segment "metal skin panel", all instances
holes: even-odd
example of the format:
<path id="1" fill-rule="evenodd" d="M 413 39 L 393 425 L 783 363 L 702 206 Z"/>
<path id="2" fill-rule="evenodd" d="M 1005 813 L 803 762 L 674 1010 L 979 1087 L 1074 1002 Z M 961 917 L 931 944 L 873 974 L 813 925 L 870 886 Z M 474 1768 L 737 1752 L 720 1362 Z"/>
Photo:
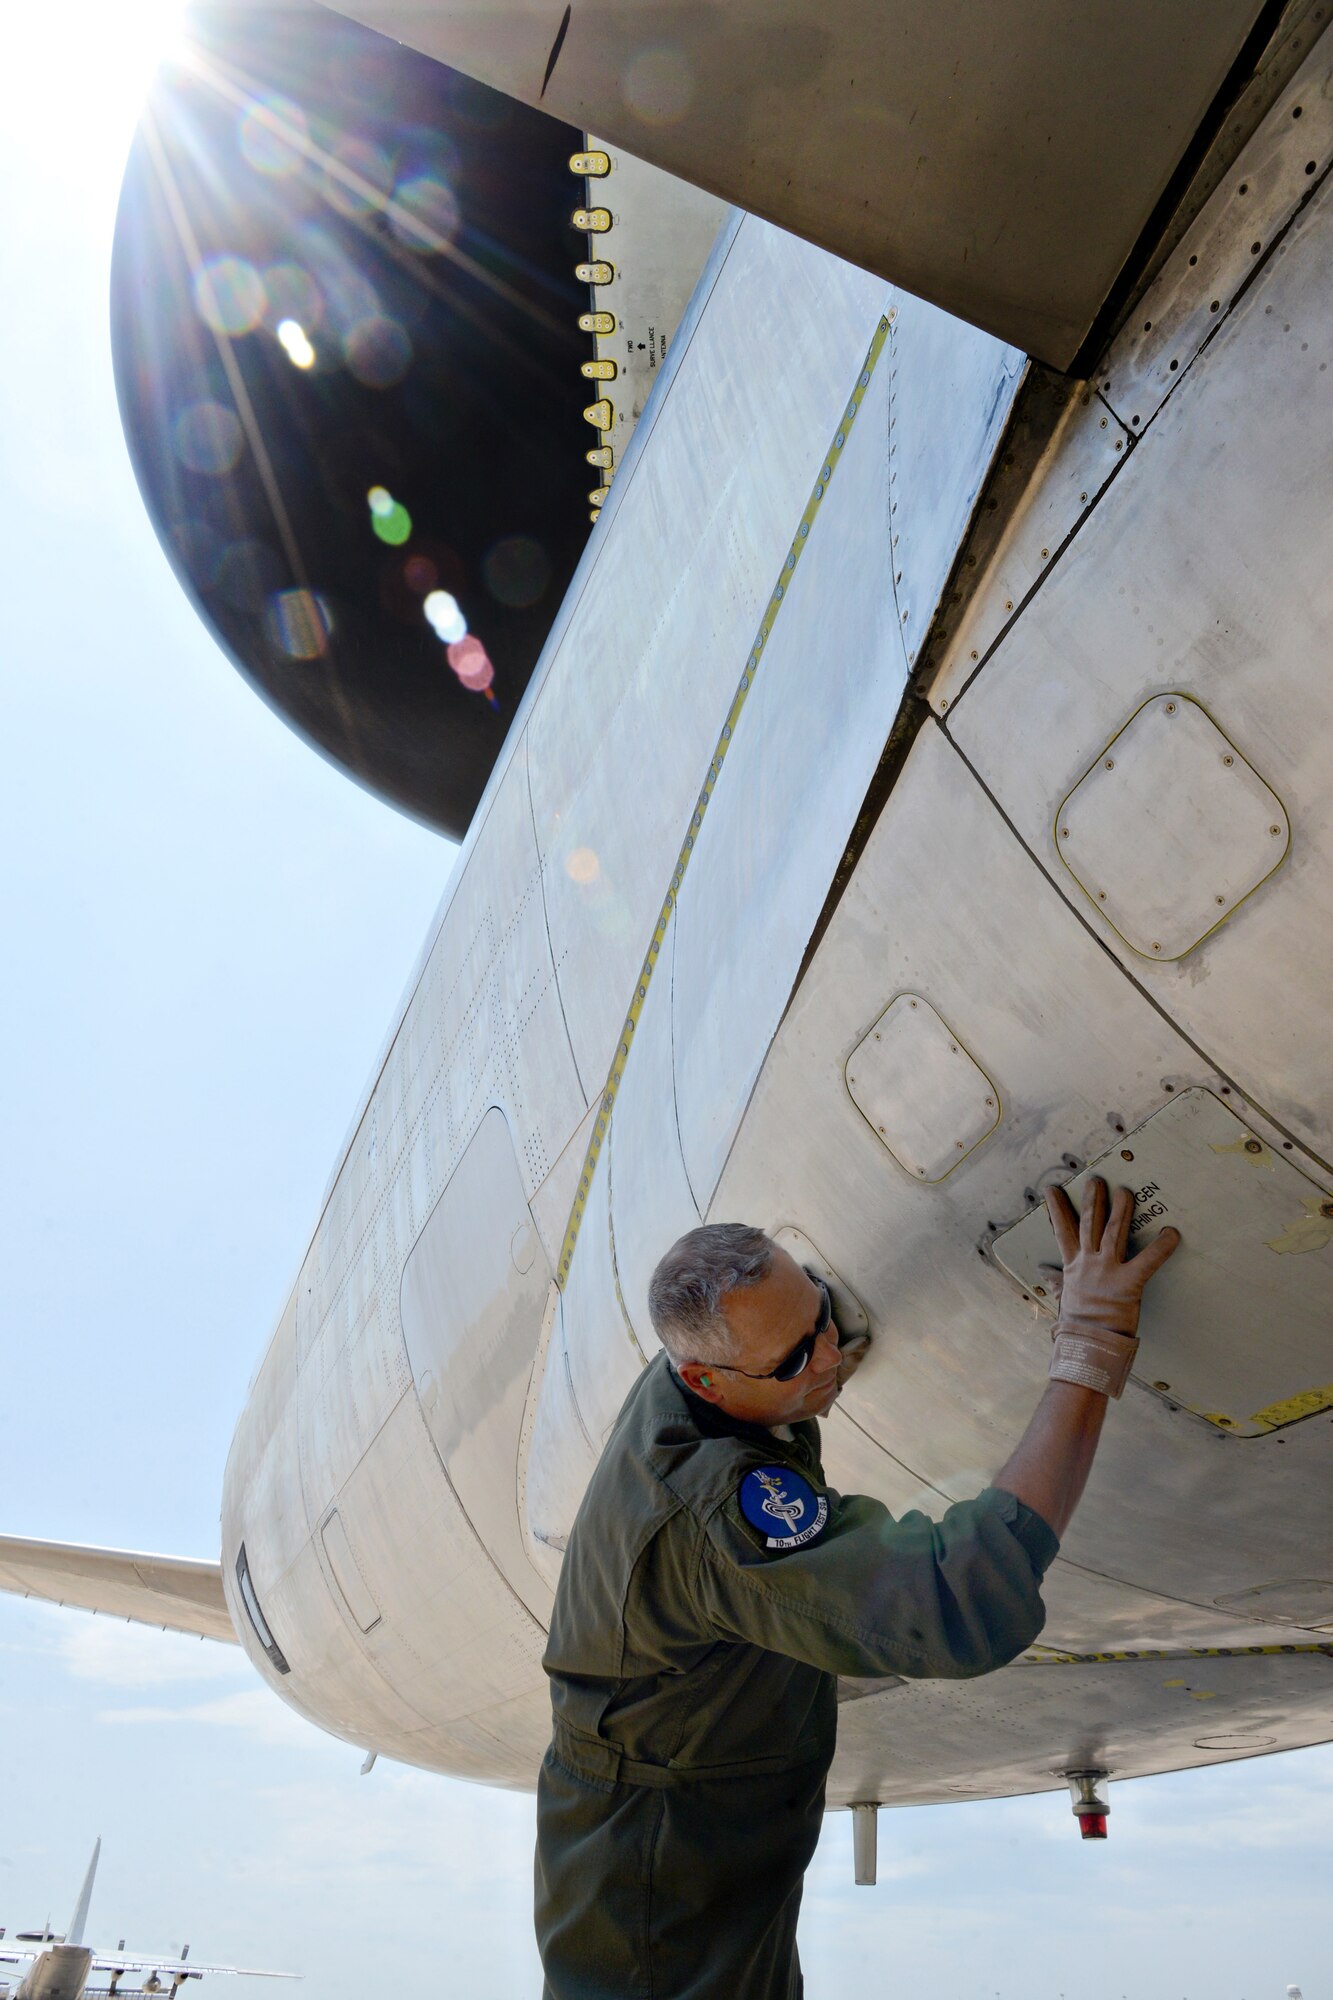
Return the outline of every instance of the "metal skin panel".
<path id="1" fill-rule="evenodd" d="M 528 1397 L 518 1466 L 517 1490 L 520 1521 L 527 1537 L 529 1557 L 554 1590 L 559 1574 L 559 1557 L 565 1549 L 577 1510 L 600 1452 L 577 1407 L 571 1380 L 564 1297 L 553 1287 Z"/>
<path id="2" fill-rule="evenodd" d="M 893 601 L 908 665 L 915 665 L 938 606 L 988 468 L 1010 416 L 1024 376 L 1025 355 L 909 294 L 897 293 L 886 356 L 889 403 L 889 495 Z"/>
<path id="3" fill-rule="evenodd" d="M 816 11 L 795 1 L 644 10 L 621 0 L 560 16 L 542 0 L 359 0 L 339 10 L 582 128 L 899 284 L 1061 368 L 1068 367 L 1261 13 L 1254 0 L 1119 0 L 1072 8 L 941 0 L 928 12 L 903 0 L 873 8 L 832 0 Z"/>
<path id="4" fill-rule="evenodd" d="M 972 533 L 951 600 L 958 614 L 936 622 L 921 669 L 930 671 L 930 704 L 937 714 L 946 714 L 1026 600 L 1039 585 L 1121 464 L 1129 435 L 1101 398 L 1081 384 L 1072 390 L 1042 371 L 1031 370 L 1016 401 L 1014 421 Z"/>
<path id="5" fill-rule="evenodd" d="M 401 1321 L 422 1411 L 450 1483 L 470 1521 L 484 1525 L 489 1551 L 520 1598 L 539 1619 L 549 1610 L 549 1590 L 532 1573 L 513 1500 L 513 1475 L 528 1385 L 539 1337 L 551 1271 L 531 1223 L 510 1133 L 501 1110 L 488 1111 L 406 1261 L 400 1295 Z"/>
<path id="6" fill-rule="evenodd" d="M 870 378 L 844 453 L 770 631 L 753 691 L 728 749 L 725 773 L 709 804 L 678 899 L 671 990 L 675 1079 L 680 1141 L 695 1205 L 705 1211 L 763 1055 L 787 1001 L 809 939 L 901 698 L 907 673 L 891 597 L 861 583 L 867 572 L 880 571 L 890 535 L 889 354 L 886 348 Z"/>
<path id="7" fill-rule="evenodd" d="M 1230 1102 L 1264 1146 L 1327 1182 L 1272 1113 L 1316 1101 L 1318 997 L 1327 987 L 1327 726 L 1322 637 L 1333 615 L 1310 492 L 1330 471 L 1312 386 L 1326 345 L 1321 206 L 1315 202 L 1173 393 L 958 704 L 959 740 L 928 719 L 838 869 L 836 900 L 778 846 L 751 843 L 750 907 L 697 935 L 766 948 L 761 914 L 797 884 L 814 946 L 805 973 L 761 968 L 751 1045 L 692 1071 L 682 1048 L 731 997 L 719 982 L 688 1009 L 684 903 L 642 1004 L 563 1296 L 547 1292 L 503 1501 L 548 1585 L 617 1390 L 652 1347 L 645 1288 L 661 1249 L 698 1218 L 680 1135 L 707 1130 L 713 1092 L 740 1108 L 707 1212 L 800 1232 L 864 1304 L 876 1339 L 826 1432 L 834 1482 L 933 1512 L 991 1478 L 1025 1423 L 1045 1378 L 1048 1325 L 992 1260 L 996 1234 L 1112 1141 L 1193 1085 Z M 335 1733 L 421 1764 L 509 1784 L 530 1784 L 548 1727 L 539 1624 L 487 1552 L 496 1530 L 459 1506 L 414 1395 L 395 1308 L 404 1261 L 482 1117 L 497 1104 L 514 1131 L 521 1183 L 551 1263 L 602 1085 L 723 720 L 884 297 L 881 286 L 748 219 L 727 235 L 636 437 L 447 903 L 302 1272 L 289 1327 L 236 1437 L 224 1501 L 224 1585 L 235 1618 L 234 1551 L 243 1532 L 263 1610 L 293 1668 L 280 1692 Z M 1040 1786 L 1082 1746 L 1108 1651 L 1250 1647 L 1208 1706 L 1223 1744 L 1261 1718 L 1281 1744 L 1333 1734 L 1326 1678 L 1283 1683 L 1253 1649 L 1300 1635 L 1276 1586 L 1322 1576 L 1330 1482 L 1327 1412 L 1242 1441 L 1134 1384 L 1112 1413 L 1089 1491 L 1049 1579 L 1044 1662 L 1068 1651 L 1097 1660 L 1010 1668 L 981 1691 L 925 1689 L 921 1737 L 903 1731 L 897 1693 L 854 1700 L 834 1797 L 881 1779 L 917 1796 L 949 1796 L 951 1755 L 980 1793 Z M 1213 677 L 1198 699 L 1292 809 L 1292 860 L 1179 970 L 1128 959 L 1041 842 L 1057 804 L 1143 696 Z M 847 1057 L 899 991 L 922 995 L 993 1079 L 1004 1112 L 996 1129 L 935 1187 L 905 1176 L 846 1094 Z M 1110 1702 L 1103 1735 L 1127 1770 L 1220 1756 L 1188 1734 L 1170 1667 Z M 763 672 L 710 796 L 705 829 L 728 826 L 728 790 L 772 816 L 744 731 L 817 730 L 823 685 L 790 676 L 787 716 L 765 715 Z M 882 517 L 884 462 L 852 437 L 807 551 Z M 363 1634 L 322 1562 L 317 1526 L 335 1503 L 382 1620 Z M 863 563 L 841 586 L 900 623 L 891 537 L 861 532 Z M 951 574 L 946 521 L 971 534 L 960 500 L 910 545 L 925 577 Z M 687 881 L 703 912 L 713 867 L 730 871 L 731 913 L 742 862 L 704 834 Z M 306 1527 L 294 1548 L 291 1486 L 272 1534 L 266 1512 L 300 1434 Z M 980 396 L 966 438 L 973 470 L 934 489 L 959 496 L 986 476 L 991 432 Z M 1044 1677 L 1087 1673 L 1084 1705 L 1035 1693 Z M 879 687 L 857 683 L 869 735 L 882 728 Z M 1233 1070 L 1246 1059 L 1269 1091 L 1244 1102 Z M 1157 680 L 1183 641 L 1196 678 Z M 785 843 L 799 850 L 807 821 L 786 810 Z M 937 452 L 956 449 L 947 409 Z M 239 1622 L 260 1672 L 278 1679 Z"/>
<path id="8" fill-rule="evenodd" d="M 609 263 L 614 274 L 609 284 L 592 286 L 592 309 L 615 315 L 615 332 L 593 336 L 595 358 L 613 363 L 616 372 L 610 383 L 590 383 L 589 399 L 606 394 L 616 415 L 613 430 L 589 441 L 611 445 L 616 467 L 620 463 L 727 211 L 724 203 L 694 187 L 590 136 L 589 148 L 608 153 L 610 172 L 570 184 L 580 192 L 580 206 L 609 208 L 611 228 L 588 237 L 587 254 L 590 260 Z M 590 486 L 607 483 L 607 472 L 591 471 Z"/>
<path id="9" fill-rule="evenodd" d="M 545 869 L 544 890 L 562 997 L 585 1092 L 596 1091 L 606 1074 L 636 971 L 732 690 L 882 307 L 884 286 L 748 218 L 736 232 L 701 317 L 647 417 L 652 433 L 613 488 L 614 515 L 600 524 L 601 544 L 548 668 L 530 728 L 533 811 Z"/>
<path id="10" fill-rule="evenodd" d="M 648 1288 L 657 1261 L 674 1240 L 705 1218 L 692 1193 L 682 1154 L 673 1063 L 673 964 L 667 964 L 651 985 L 634 1041 L 633 1059 L 627 1066 L 616 1103 L 610 1143 L 609 1190 L 617 1269 L 627 1316 L 642 1351 L 650 1357 L 659 1350 L 648 1309 Z M 668 935 L 668 950 L 674 952 L 675 925 Z"/>
<path id="11" fill-rule="evenodd" d="M 1171 690 L 1142 705 L 1096 758 L 1056 810 L 1056 850 L 1065 868 L 1131 949 L 1147 959 L 1181 960 L 1228 918 L 1287 859 L 1290 825 L 1282 802 L 1191 696 Z"/>
<path id="12" fill-rule="evenodd" d="M 1009 1454 L 1044 1386 L 1049 1325 L 992 1264 L 986 1248 L 997 1227 L 1032 1204 L 1034 1190 L 1103 1150 L 1116 1125 L 1130 1127 L 1191 1080 L 1224 1090 L 1050 888 L 936 726 L 918 740 L 770 1052 L 710 1216 L 802 1227 L 865 1303 L 876 1338 L 828 1430 L 827 1467 L 842 1482 L 840 1418 L 852 1420 L 923 1486 L 951 1499 L 976 1492 Z M 1213 1599 L 1266 1578 L 1318 1573 L 1330 1493 L 1327 1425 L 1318 1418 L 1267 1439 L 1236 1441 L 1133 1384 L 1109 1420 L 1091 1483 L 1047 1582 L 1048 1644 L 1075 1651 L 1162 1644 L 1251 1643 L 1255 1625 L 1218 1610 Z M 925 992 L 986 1062 L 1007 1110 L 989 1140 L 937 1187 L 914 1184 L 893 1162 L 845 1093 L 841 1066 L 890 989 Z M 898 1483 L 870 1486 L 893 1506 Z M 1272 1130 L 1240 1107 L 1272 1147 Z"/>
<path id="13" fill-rule="evenodd" d="M 1266 1145 L 1213 1093 L 1190 1088 L 1125 1135 L 1068 1188 L 1081 1209 L 1088 1171 L 1131 1182 L 1137 1199 L 1132 1241 L 1170 1223 L 1181 1231 L 1183 1243 L 1144 1302 L 1138 1381 L 1236 1437 L 1255 1437 L 1333 1407 L 1333 1334 L 1328 1321 L 1333 1283 L 1333 1201 L 1283 1154 Z M 1041 1266 L 1060 1263 L 1054 1235 L 1044 1210 L 1037 1209 L 995 1240 L 992 1254 L 1023 1290 L 1043 1296 L 1050 1281 Z M 1300 1228 L 1309 1215 L 1324 1223 L 1306 1242 Z"/>
<path id="14" fill-rule="evenodd" d="M 1098 384 L 1123 423 L 1135 431 L 1145 427 L 1218 323 L 1218 316 L 1251 280 L 1257 256 L 1281 234 L 1333 158 L 1333 39 L 1323 34 L 1254 135 L 1229 168 L 1220 185 L 1129 315 L 1097 372 Z"/>
<path id="15" fill-rule="evenodd" d="M 995 1085 L 928 1001 L 906 992 L 896 996 L 848 1058 L 845 1073 L 848 1091 L 859 1110 L 905 1172 L 933 1185 L 955 1170 L 1000 1122 L 1001 1109 Z"/>
<path id="16" fill-rule="evenodd" d="M 975 1682 L 910 1681 L 840 1709 L 838 1758 L 830 1784 L 830 1802 L 839 1806 L 868 1796 L 896 1806 L 1017 1794 L 1046 1788 L 1067 1769 L 1090 1766 L 1127 1778 L 1325 1741 L 1333 1698 L 1333 1649 L 1232 1658 L 1175 1656 L 1080 1663 L 1026 1661 Z"/>
<path id="17" fill-rule="evenodd" d="M 1333 823 L 1327 782 L 1333 736 L 1333 689 L 1326 668 L 1333 595 L 1322 510 L 1312 499 L 1333 487 L 1333 414 L 1324 373 L 1333 357 L 1333 207 L 1323 186 L 1160 411 L 1104 497 L 948 718 L 950 732 L 1058 888 L 1162 1010 L 1295 1140 L 1333 1158 L 1333 1100 L 1327 1056 L 1326 997 L 1333 985 Z M 1088 765 L 1142 702 L 1167 690 L 1190 693 L 1284 803 L 1291 820 L 1291 852 L 1285 864 L 1182 964 L 1157 966 L 1132 952 L 1071 881 L 1055 856 L 1055 810 Z"/>

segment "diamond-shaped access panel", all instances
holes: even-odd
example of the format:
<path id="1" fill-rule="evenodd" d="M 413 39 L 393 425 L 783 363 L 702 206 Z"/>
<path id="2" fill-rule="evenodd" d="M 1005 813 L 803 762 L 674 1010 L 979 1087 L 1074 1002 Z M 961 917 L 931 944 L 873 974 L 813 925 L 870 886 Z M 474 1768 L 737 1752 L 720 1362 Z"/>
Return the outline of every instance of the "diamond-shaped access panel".
<path id="1" fill-rule="evenodd" d="M 845 1078 L 852 1100 L 895 1160 L 913 1178 L 927 1184 L 940 1182 L 988 1136 L 1001 1119 L 998 1089 L 932 1005 L 921 995 L 901 993 L 892 1001 L 848 1059 Z"/>
<path id="2" fill-rule="evenodd" d="M 1181 959 L 1220 925 L 1282 864 L 1290 844 L 1289 818 L 1279 798 L 1194 698 L 1173 690 L 1144 702 L 1078 781 L 1060 807 L 1053 832 L 1059 857 L 1084 893 L 1134 953 L 1160 962 Z"/>

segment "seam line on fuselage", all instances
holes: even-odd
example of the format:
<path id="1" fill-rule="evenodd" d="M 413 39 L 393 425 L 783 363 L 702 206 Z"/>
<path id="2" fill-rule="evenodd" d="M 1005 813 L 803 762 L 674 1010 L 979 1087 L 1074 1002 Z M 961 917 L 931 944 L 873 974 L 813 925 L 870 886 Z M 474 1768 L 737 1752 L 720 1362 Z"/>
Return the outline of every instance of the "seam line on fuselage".
<path id="1" fill-rule="evenodd" d="M 762 663 L 763 656 L 793 576 L 862 404 L 863 398 L 887 338 L 894 313 L 893 308 L 881 316 L 847 404 L 770 596 L 716 744 L 658 915 L 603 1090 L 564 1237 L 554 1280 L 563 1291 L 568 1277 L 588 1197 L 637 1028 L 699 831 L 736 727 Z"/>

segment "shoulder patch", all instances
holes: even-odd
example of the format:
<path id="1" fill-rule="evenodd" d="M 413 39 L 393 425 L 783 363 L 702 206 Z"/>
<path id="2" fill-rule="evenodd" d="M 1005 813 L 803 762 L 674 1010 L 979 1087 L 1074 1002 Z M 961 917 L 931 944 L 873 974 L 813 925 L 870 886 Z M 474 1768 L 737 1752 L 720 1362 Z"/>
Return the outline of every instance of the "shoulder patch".
<path id="1" fill-rule="evenodd" d="M 828 1499 L 816 1492 L 803 1476 L 785 1465 L 754 1468 L 744 1475 L 737 1494 L 744 1518 L 765 1536 L 765 1544 L 769 1549 L 792 1548 L 809 1543 L 821 1533 L 828 1519 Z"/>

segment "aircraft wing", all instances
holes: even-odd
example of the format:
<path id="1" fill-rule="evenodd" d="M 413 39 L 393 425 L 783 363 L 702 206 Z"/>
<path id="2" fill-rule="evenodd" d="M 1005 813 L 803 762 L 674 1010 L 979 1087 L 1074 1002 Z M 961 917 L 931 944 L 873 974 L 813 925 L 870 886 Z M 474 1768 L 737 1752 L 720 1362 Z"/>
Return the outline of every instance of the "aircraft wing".
<path id="1" fill-rule="evenodd" d="M 1061 370 L 1069 368 L 1098 322 L 1130 295 L 1160 229 L 1249 83 L 1293 38 L 1295 0 L 1094 0 L 1072 7 L 1059 0 L 885 0 L 729 0 L 725 7 L 682 0 L 606 0 L 561 8 L 550 0 L 333 0 L 342 12 L 887 278 Z M 604 197 L 615 208 L 614 175 Z"/>
<path id="2" fill-rule="evenodd" d="M 139 1623 L 236 1644 L 236 1637 L 224 1598 L 220 1563 L 10 1537 L 0 1537 L 0 1590 L 82 1608 Z"/>
<path id="3" fill-rule="evenodd" d="M 184 1956 L 163 1956 L 119 1951 L 103 1953 L 94 1951 L 91 1969 L 95 1971 L 118 1973 L 133 1972 L 178 1978 L 197 1978 L 206 1975 L 299 1979 L 304 1976 L 298 1973 L 203 1963 Z"/>

